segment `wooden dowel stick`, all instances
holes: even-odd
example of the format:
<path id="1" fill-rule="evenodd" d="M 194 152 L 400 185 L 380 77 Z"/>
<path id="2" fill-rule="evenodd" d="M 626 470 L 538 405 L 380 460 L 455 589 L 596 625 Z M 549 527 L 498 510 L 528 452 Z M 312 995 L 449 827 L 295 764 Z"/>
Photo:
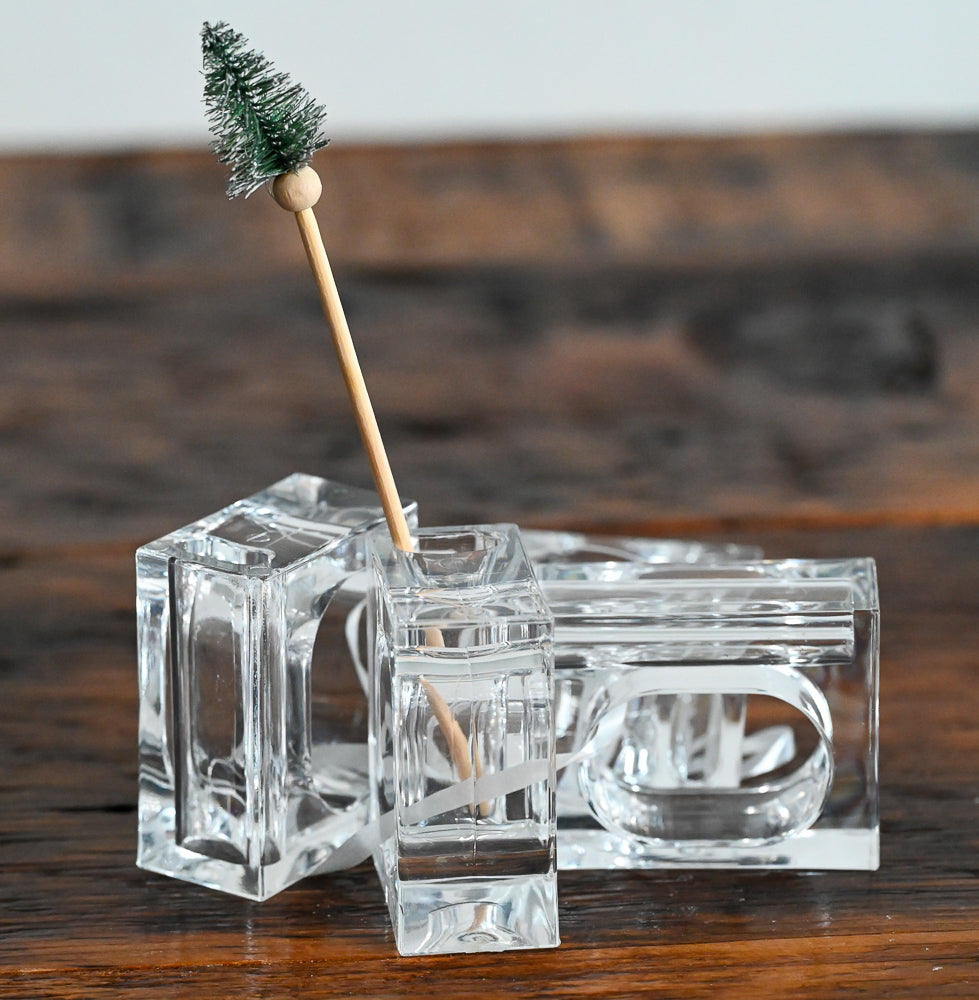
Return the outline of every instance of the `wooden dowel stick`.
<path id="1" fill-rule="evenodd" d="M 413 551 L 413 546 L 410 533 L 345 316 L 329 261 L 312 207 L 321 194 L 321 183 L 312 168 L 304 167 L 299 172 L 281 175 L 273 184 L 273 196 L 282 207 L 294 212 L 305 252 L 315 280 L 334 343 L 342 374 L 352 403 L 356 421 L 366 450 L 389 529 L 395 545 L 403 551 Z"/>
<path id="2" fill-rule="evenodd" d="M 356 420 L 361 434 L 393 541 L 398 548 L 404 551 L 412 551 L 413 547 L 411 536 L 375 416 L 316 220 L 311 208 L 295 214 L 305 250 L 319 290 L 322 304 L 328 319 L 341 369 L 353 406 Z"/>
<path id="3" fill-rule="evenodd" d="M 446 702 L 430 682 L 423 678 L 419 678 L 421 684 L 426 693 L 437 721 L 443 732 L 449 745 L 450 753 L 456 765 L 460 780 L 467 781 L 471 779 L 473 773 L 468 742 L 462 730 Z"/>
<path id="4" fill-rule="evenodd" d="M 391 536 L 396 546 L 404 552 L 414 552 L 413 542 L 380 433 L 317 221 L 312 210 L 321 193 L 322 187 L 316 172 L 307 166 L 294 173 L 283 174 L 273 182 L 273 196 L 279 205 L 295 214 L 301 238 L 320 296 L 322 306 L 328 322 L 342 373 L 353 407 L 356 421 L 366 450 Z M 461 780 L 469 780 L 474 772 L 467 739 L 447 703 L 430 683 L 422 679 L 422 684 L 438 723 L 442 729 Z M 440 629 L 426 629 L 426 638 L 432 647 L 445 647 Z M 474 805 L 475 814 L 488 811 L 488 804 Z M 474 762 L 477 778 L 483 774 L 478 756 Z"/>
<path id="5" fill-rule="evenodd" d="M 420 677 L 420 681 L 436 719 L 445 736 L 452 759 L 456 766 L 461 781 L 468 781 L 472 779 L 474 769 L 477 780 L 483 776 L 482 766 L 478 754 L 478 748 L 474 745 L 471 752 L 466 737 L 448 705 L 434 686 L 426 678 Z M 470 809 L 477 818 L 489 816 L 492 806 L 489 802 L 471 803 Z M 444 646 L 440 632 L 438 645 Z M 426 638 L 430 632 L 439 630 L 427 630 Z"/>

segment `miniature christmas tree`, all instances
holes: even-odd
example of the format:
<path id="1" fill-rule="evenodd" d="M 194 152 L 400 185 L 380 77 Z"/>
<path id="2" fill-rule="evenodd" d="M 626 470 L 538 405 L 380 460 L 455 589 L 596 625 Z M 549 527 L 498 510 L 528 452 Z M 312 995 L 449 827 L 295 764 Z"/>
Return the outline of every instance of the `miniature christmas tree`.
<path id="1" fill-rule="evenodd" d="M 327 113 L 300 85 L 291 82 L 286 74 L 275 72 L 273 66 L 260 54 L 247 48 L 247 40 L 223 22 L 213 26 L 205 23 L 202 32 L 205 80 L 204 97 L 210 126 L 216 137 L 215 150 L 221 162 L 233 166 L 228 188 L 229 198 L 246 195 L 283 174 L 295 172 L 309 161 L 314 153 L 329 142 L 321 130 Z"/>
<path id="2" fill-rule="evenodd" d="M 205 100 L 219 158 L 233 168 L 227 189 L 230 197 L 246 194 L 271 181 L 273 197 L 280 206 L 295 214 L 300 234 L 318 289 L 392 538 L 401 550 L 412 551 L 412 541 L 316 219 L 312 209 L 323 190 L 318 176 L 308 163 L 314 152 L 328 143 L 321 130 L 326 111 L 285 74 L 279 72 L 259 53 L 248 49 L 248 41 L 223 22 L 212 26 L 205 23 L 202 32 L 205 78 Z"/>

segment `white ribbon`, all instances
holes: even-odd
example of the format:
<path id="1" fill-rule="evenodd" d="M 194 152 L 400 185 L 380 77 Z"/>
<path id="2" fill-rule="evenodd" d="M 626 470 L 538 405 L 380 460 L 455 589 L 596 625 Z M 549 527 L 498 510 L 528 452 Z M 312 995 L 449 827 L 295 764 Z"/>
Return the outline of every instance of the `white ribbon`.
<path id="1" fill-rule="evenodd" d="M 478 802 L 490 801 L 549 778 L 552 762 L 542 759 L 521 762 L 496 773 L 446 787 L 414 803 L 401 811 L 402 821 L 411 824 L 419 823 L 434 816 Z M 333 872 L 353 867 L 370 857 L 380 845 L 395 833 L 397 819 L 393 810 L 364 826 L 315 869 L 317 874 Z M 590 748 L 571 754 L 563 754 L 556 757 L 554 767 L 556 772 L 582 759 L 594 750 Z"/>

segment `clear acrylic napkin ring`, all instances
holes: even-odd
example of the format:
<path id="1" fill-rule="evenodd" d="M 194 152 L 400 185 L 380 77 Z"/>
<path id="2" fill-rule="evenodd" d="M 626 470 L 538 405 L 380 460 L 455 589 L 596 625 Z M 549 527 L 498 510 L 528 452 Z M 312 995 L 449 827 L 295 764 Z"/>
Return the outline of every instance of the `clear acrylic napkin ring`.
<path id="1" fill-rule="evenodd" d="M 139 548 L 137 555 L 137 608 L 139 672 L 139 867 L 254 900 L 263 900 L 315 871 L 368 820 L 366 701 L 341 639 L 347 610 L 366 593 L 365 536 L 384 517 L 376 494 L 310 475 L 296 474 Z M 406 517 L 414 524 L 415 504 L 405 504 Z"/>
<path id="2" fill-rule="evenodd" d="M 555 616 L 555 712 L 559 754 L 590 746 L 596 753 L 564 773 L 558 785 L 558 851 L 560 868 L 769 867 L 875 870 L 879 863 L 878 726 L 879 607 L 873 559 L 763 561 L 690 566 L 627 563 L 539 569 L 545 596 Z"/>

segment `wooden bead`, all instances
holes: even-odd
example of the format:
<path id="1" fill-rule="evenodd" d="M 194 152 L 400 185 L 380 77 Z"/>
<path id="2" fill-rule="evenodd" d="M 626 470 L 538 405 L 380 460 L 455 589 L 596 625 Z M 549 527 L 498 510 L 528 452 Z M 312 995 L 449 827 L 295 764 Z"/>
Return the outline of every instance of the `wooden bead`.
<path id="1" fill-rule="evenodd" d="M 298 171 L 285 173 L 275 179 L 272 186 L 272 194 L 277 203 L 284 209 L 296 213 L 312 207 L 319 200 L 322 190 L 322 184 L 316 172 L 309 165 L 300 167 Z"/>

